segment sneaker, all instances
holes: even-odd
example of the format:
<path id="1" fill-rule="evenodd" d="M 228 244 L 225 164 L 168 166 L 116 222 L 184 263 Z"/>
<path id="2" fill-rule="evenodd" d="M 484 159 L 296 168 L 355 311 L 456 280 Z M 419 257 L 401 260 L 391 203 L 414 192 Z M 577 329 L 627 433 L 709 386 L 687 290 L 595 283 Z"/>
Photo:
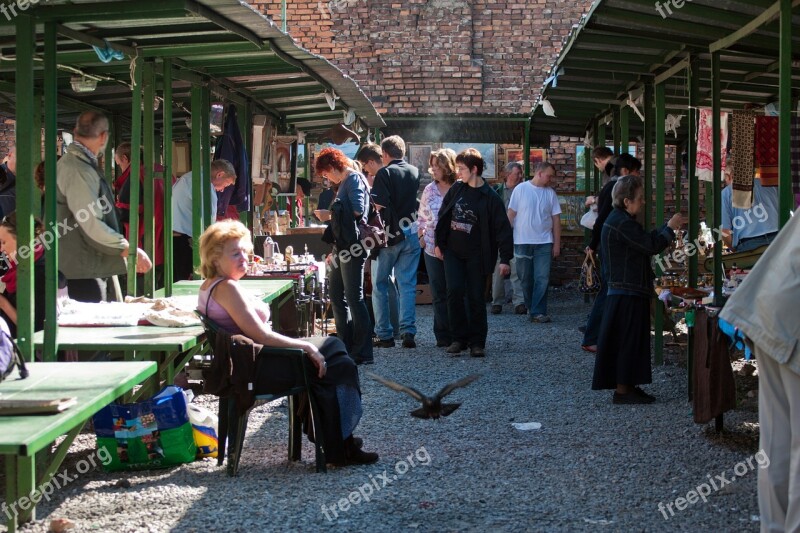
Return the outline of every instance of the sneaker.
<path id="1" fill-rule="evenodd" d="M 416 343 L 414 338 L 414 334 L 408 333 L 402 334 L 402 347 L 407 348 L 416 348 Z"/>
<path id="2" fill-rule="evenodd" d="M 523 315 L 527 313 L 527 309 L 525 305 L 524 304 L 520 304 L 515 307 L 514 312 L 515 314 L 519 315 Z"/>
<path id="3" fill-rule="evenodd" d="M 500 305 L 492 305 L 491 308 L 491 314 L 501 314 L 502 312 L 502 306 Z"/>
<path id="4" fill-rule="evenodd" d="M 473 357 L 485 357 L 485 351 L 484 347 L 478 346 L 472 346 L 470 349 L 470 356 Z"/>
<path id="5" fill-rule="evenodd" d="M 655 400 L 654 396 L 652 400 L 642 396 L 640 396 L 636 391 L 625 394 L 620 394 L 615 391 L 613 394 L 612 401 L 613 404 L 649 404 L 654 402 Z"/>
<path id="6" fill-rule="evenodd" d="M 391 348 L 395 346 L 395 341 L 392 337 L 388 339 L 375 339 L 373 342 L 373 346 L 379 348 Z"/>
<path id="7" fill-rule="evenodd" d="M 649 400 L 649 403 L 655 402 L 656 399 L 655 396 L 651 395 L 647 393 L 639 387 L 637 386 L 638 387 L 634 387 L 634 393 L 635 393 L 641 397 Z"/>
<path id="8" fill-rule="evenodd" d="M 457 341 L 453 341 L 447 349 L 446 352 L 452 354 L 459 354 L 469 347 L 465 344 Z"/>
<path id="9" fill-rule="evenodd" d="M 533 315 L 529 318 L 531 322 L 540 323 L 547 323 L 551 322 L 551 320 L 549 316 L 543 314 L 539 314 L 537 315 Z"/>

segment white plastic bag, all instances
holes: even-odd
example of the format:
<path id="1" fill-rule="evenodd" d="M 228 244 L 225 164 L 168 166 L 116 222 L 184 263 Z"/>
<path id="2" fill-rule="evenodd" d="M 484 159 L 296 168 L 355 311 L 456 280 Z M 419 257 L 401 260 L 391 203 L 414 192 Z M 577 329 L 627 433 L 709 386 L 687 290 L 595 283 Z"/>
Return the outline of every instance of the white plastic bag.
<path id="1" fill-rule="evenodd" d="M 195 404 L 187 404 L 187 410 L 192 427 L 195 443 L 198 449 L 197 454 L 197 458 L 208 457 L 217 457 L 218 451 L 218 416 L 206 408 Z"/>
<path id="2" fill-rule="evenodd" d="M 580 224 L 587 229 L 592 230 L 598 216 L 597 205 L 593 204 L 589 210 L 583 215 L 581 219 Z"/>

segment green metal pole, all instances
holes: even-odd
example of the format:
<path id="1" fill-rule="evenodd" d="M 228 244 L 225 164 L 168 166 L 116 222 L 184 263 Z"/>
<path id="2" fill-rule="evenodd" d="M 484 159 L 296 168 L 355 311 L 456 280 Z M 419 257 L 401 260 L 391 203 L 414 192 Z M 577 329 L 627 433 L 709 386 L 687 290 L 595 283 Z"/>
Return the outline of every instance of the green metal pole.
<path id="1" fill-rule="evenodd" d="M 654 122 L 654 87 L 652 83 L 646 83 L 644 89 L 644 112 L 645 116 L 644 131 L 644 161 L 643 159 L 645 194 L 646 201 L 644 206 L 645 212 L 645 229 L 649 229 L 653 223 L 653 211 L 654 209 L 653 200 L 653 134 L 655 125 Z M 663 129 L 663 123 L 659 129 Z"/>
<path id="2" fill-rule="evenodd" d="M 655 224 L 658 229 L 663 225 L 665 216 L 665 127 L 665 89 L 663 84 L 657 84 L 655 88 L 655 147 L 656 151 L 655 158 L 656 173 L 655 212 Z M 655 364 L 660 365 L 664 363 L 663 352 L 664 306 L 658 299 L 655 306 Z M 656 264 L 656 276 L 661 276 L 663 272 L 658 261 Z"/>
<path id="3" fill-rule="evenodd" d="M 712 129 L 714 133 L 712 137 L 713 157 L 713 180 L 711 184 L 713 216 L 710 220 L 707 213 L 707 219 L 712 221 L 711 228 L 721 228 L 721 212 L 722 150 L 720 133 L 721 125 L 721 103 L 720 98 L 721 94 L 720 79 L 720 52 L 716 51 L 711 54 L 712 116 Z M 720 306 L 724 303 L 722 295 L 722 246 L 720 242 L 714 248 L 713 259 L 714 281 L 714 306 Z"/>
<path id="4" fill-rule="evenodd" d="M 211 100 L 210 90 L 208 86 L 204 86 L 201 91 L 202 97 L 202 103 L 201 112 L 202 116 L 201 127 L 202 161 L 202 173 L 203 207 L 204 218 L 203 231 L 210 225 L 216 221 L 217 212 L 212 212 L 211 205 L 211 194 L 216 194 L 211 188 L 211 147 L 210 124 Z M 199 261 L 194 265 L 195 269 L 199 267 Z"/>
<path id="5" fill-rule="evenodd" d="M 203 195 L 204 188 L 203 171 L 202 136 L 201 126 L 204 115 L 202 111 L 203 103 L 202 88 L 198 85 L 192 85 L 191 94 L 191 109 L 192 115 L 191 133 L 192 181 L 192 192 L 193 214 L 192 228 L 193 234 L 193 266 L 198 267 L 200 258 L 199 253 L 199 239 L 204 227 L 203 218 L 203 199 L 208 196 L 208 188 Z"/>
<path id="6" fill-rule="evenodd" d="M 599 170 L 592 163 L 591 168 L 591 180 L 587 180 L 587 188 L 593 192 L 591 194 L 598 195 L 600 190 L 597 186 L 599 179 Z M 604 145 L 604 141 L 601 140 L 600 127 L 599 120 L 595 119 L 593 122 L 593 145 L 596 147 Z"/>
<path id="7" fill-rule="evenodd" d="M 56 160 L 57 114 L 57 43 L 56 26 L 54 22 L 46 22 L 44 29 L 44 115 L 45 137 L 45 221 L 56 221 Z M 56 303 L 58 286 L 58 232 L 49 230 L 52 234 L 52 242 L 45 250 L 45 336 L 43 350 L 43 361 L 48 362 L 56 361 L 58 328 Z"/>
<path id="8" fill-rule="evenodd" d="M 621 111 L 620 107 L 616 106 L 613 109 L 613 132 L 614 154 L 619 156 L 621 153 Z"/>
<path id="9" fill-rule="evenodd" d="M 297 140 L 291 144 L 290 159 L 290 185 L 295 184 L 295 190 L 286 191 L 295 196 L 287 196 L 290 220 L 290 227 L 294 228 L 298 226 L 299 220 L 299 214 L 296 199 L 297 159 Z"/>
<path id="10" fill-rule="evenodd" d="M 250 111 L 250 103 L 238 104 L 236 106 L 239 126 L 241 137 L 244 143 L 244 148 L 246 152 L 248 161 L 249 161 L 251 152 L 251 140 L 250 140 L 252 128 L 252 115 Z M 240 221 L 253 232 L 254 226 L 252 212 L 252 196 L 250 209 L 240 212 Z M 237 176 L 237 181 L 240 179 L 250 180 L 250 167 L 245 169 L 247 175 L 243 176 Z"/>
<path id="11" fill-rule="evenodd" d="M 129 247 L 127 275 L 127 295 L 136 296 L 136 252 L 138 245 L 138 237 L 140 194 L 140 188 L 138 182 L 141 160 L 142 110 L 143 60 L 137 57 L 134 61 L 134 68 L 131 113 L 131 163 L 129 177 L 130 188 L 129 225 L 129 233 L 128 237 Z"/>
<path id="12" fill-rule="evenodd" d="M 682 204 L 682 175 L 683 171 L 682 154 L 686 151 L 687 147 L 684 143 L 678 147 L 676 155 L 675 168 L 674 196 L 675 212 L 681 212 Z"/>
<path id="13" fill-rule="evenodd" d="M 142 201 L 144 221 L 144 228 L 143 243 L 145 251 L 155 265 L 156 252 L 155 248 L 154 229 L 155 216 L 154 209 L 155 199 L 154 195 L 155 135 L 155 112 L 154 108 L 155 94 L 155 64 L 151 61 L 146 61 L 144 65 L 143 78 L 144 102 L 143 133 L 144 159 L 144 180 L 143 189 L 144 197 Z M 142 292 L 146 297 L 152 297 L 154 291 L 155 267 L 144 274 L 144 286 Z M 131 228 L 131 233 L 138 241 L 138 226 L 135 233 Z M 139 174 L 137 170 L 136 180 L 132 185 L 138 182 Z M 134 179 L 134 173 L 131 171 L 131 179 Z"/>
<path id="14" fill-rule="evenodd" d="M 287 31 L 287 22 L 286 18 L 287 16 L 286 12 L 287 2 L 286 0 L 282 0 L 281 5 L 281 14 L 282 30 L 285 34 Z"/>
<path id="15" fill-rule="evenodd" d="M 17 173 L 16 199 L 18 210 L 17 216 L 18 262 L 17 323 L 17 343 L 26 361 L 33 361 L 33 338 L 34 316 L 33 241 L 34 236 L 32 210 L 34 194 L 34 181 L 29 177 L 33 176 L 36 156 L 41 142 L 40 131 L 36 131 L 32 119 L 36 102 L 34 91 L 33 58 L 35 50 L 35 20 L 28 15 L 20 14 L 16 22 L 17 59 L 16 66 L 16 109 L 18 119 L 16 123 L 16 139 Z"/>
<path id="16" fill-rule="evenodd" d="M 529 118 L 525 125 L 523 143 L 523 156 L 524 172 L 525 180 L 529 180 L 531 176 L 530 159 L 530 147 L 531 121 Z"/>
<path id="17" fill-rule="evenodd" d="M 688 226 L 689 241 L 694 242 L 697 237 L 699 220 L 698 219 L 699 203 L 698 184 L 695 174 L 695 170 L 697 146 L 696 140 L 697 134 L 697 122 L 698 114 L 697 107 L 700 101 L 699 94 L 699 84 L 700 70 L 697 58 L 693 58 L 689 65 L 689 100 L 688 155 L 687 172 L 689 209 Z M 687 351 L 687 384 L 688 400 L 691 401 L 693 397 L 693 370 L 694 348 L 695 341 L 694 336 L 694 328 L 688 328 Z M 688 274 L 690 287 L 696 285 L 698 263 L 696 255 L 689 258 Z"/>
<path id="18" fill-rule="evenodd" d="M 622 106 L 620 109 L 620 128 L 621 150 L 625 153 L 629 153 L 629 141 L 630 137 L 629 132 L 629 126 L 630 108 L 627 106 Z"/>
<path id="19" fill-rule="evenodd" d="M 33 361 L 34 290 L 32 245 L 34 236 L 31 212 L 34 192 L 33 174 L 34 170 L 34 150 L 39 151 L 40 141 L 40 131 L 34 131 L 32 120 L 26 120 L 33 115 L 34 99 L 34 81 L 33 60 L 35 49 L 35 21 L 31 16 L 20 13 L 16 21 L 16 109 L 17 113 L 16 134 L 17 175 L 24 178 L 18 180 L 16 188 L 18 212 L 17 227 L 18 246 L 17 255 L 18 264 L 17 323 L 17 345 L 26 361 Z M 17 458 L 13 455 L 5 458 L 5 462 L 14 461 L 19 468 L 7 468 L 7 473 L 16 478 L 17 495 L 27 495 L 32 493 L 36 484 L 35 457 Z M 36 519 L 34 507 L 11 518 L 11 526 L 17 519 L 21 523 Z M 13 487 L 13 479 L 7 479 L 7 487 Z M 23 253 L 23 247 L 27 248 L 27 253 Z"/>
<path id="20" fill-rule="evenodd" d="M 164 272 L 165 294 L 168 298 L 172 295 L 173 273 L 172 196 L 173 152 L 172 154 L 173 131 L 172 120 L 173 116 L 172 99 L 172 65 L 170 59 L 164 59 L 162 76 L 163 80 L 163 142 L 164 216 Z"/>
<path id="21" fill-rule="evenodd" d="M 790 212 L 794 206 L 791 177 L 791 147 L 792 59 L 792 0 L 780 0 L 780 42 L 779 65 L 779 100 L 780 104 L 779 131 L 779 223 L 781 228 L 789 221 Z"/>
<path id="22" fill-rule="evenodd" d="M 607 146 L 606 133 L 606 124 L 600 124 L 598 120 L 597 124 L 598 140 L 595 146 Z M 601 189 L 603 184 L 602 185 L 600 174 L 600 169 L 595 169 L 594 178 L 594 189 L 598 194 Z"/>

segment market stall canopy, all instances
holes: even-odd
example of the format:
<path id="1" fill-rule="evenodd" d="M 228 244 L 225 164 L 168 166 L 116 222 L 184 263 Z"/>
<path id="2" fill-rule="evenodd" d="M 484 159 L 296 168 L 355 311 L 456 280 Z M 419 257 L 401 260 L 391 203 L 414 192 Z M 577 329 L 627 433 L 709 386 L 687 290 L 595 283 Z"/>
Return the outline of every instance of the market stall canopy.
<path id="1" fill-rule="evenodd" d="M 532 132 L 584 137 L 593 120 L 599 118 L 601 123 L 610 123 L 612 110 L 630 101 L 630 136 L 642 136 L 642 124 L 633 105 L 643 114 L 643 106 L 639 97 L 644 82 L 665 83 L 666 114 L 685 115 L 689 102 L 686 70 L 690 60 L 697 60 L 701 90 L 699 106 L 711 106 L 711 52 L 721 51 L 721 104 L 723 109 L 740 109 L 747 105 L 765 105 L 778 100 L 779 74 L 779 2 L 772 0 L 697 0 L 682 2 L 643 0 L 596 0 L 590 10 L 572 30 L 559 57 L 552 67 L 532 110 Z M 800 33 L 795 30 L 791 43 L 793 85 L 800 79 Z M 688 120 L 684 117 L 675 133 L 667 134 L 667 143 L 686 137 Z M 792 28 L 800 28 L 800 14 L 792 16 Z M 794 14 L 800 0 L 792 0 Z"/>
<path id="2" fill-rule="evenodd" d="M 382 127 L 384 122 L 367 97 L 355 82 L 327 60 L 298 46 L 291 37 L 278 29 L 271 20 L 240 0 L 48 0 L 22 12 L 16 3 L 6 7 L 0 20 L 0 110 L 15 115 L 14 95 L 16 42 L 15 16 L 32 16 L 37 25 L 36 87 L 43 86 L 44 22 L 55 22 L 58 35 L 57 48 L 59 107 L 59 126 L 71 130 L 77 113 L 88 108 L 100 109 L 110 115 L 129 117 L 131 102 L 131 58 L 138 57 L 156 63 L 156 73 L 167 60 L 172 66 L 174 116 L 173 126 L 176 133 L 188 131 L 187 124 L 190 88 L 193 83 L 208 85 L 216 99 L 251 105 L 252 112 L 270 115 L 283 133 L 305 132 L 309 141 L 335 125 L 344 123 L 354 130 Z"/>

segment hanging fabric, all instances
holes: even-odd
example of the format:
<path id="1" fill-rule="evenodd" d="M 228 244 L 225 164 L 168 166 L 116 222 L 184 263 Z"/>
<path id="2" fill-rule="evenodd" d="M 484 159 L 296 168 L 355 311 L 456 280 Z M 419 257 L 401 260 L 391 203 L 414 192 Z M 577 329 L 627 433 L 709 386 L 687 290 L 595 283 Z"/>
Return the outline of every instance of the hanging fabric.
<path id="1" fill-rule="evenodd" d="M 779 145 L 779 117 L 769 116 L 756 116 L 755 141 L 756 177 L 760 178 L 762 186 L 766 186 L 773 187 L 778 185 Z"/>
<path id="2" fill-rule="evenodd" d="M 696 166 L 696 175 L 699 180 L 709 182 L 713 181 L 713 127 L 712 123 L 713 117 L 711 108 L 700 108 L 699 113 L 699 119 L 697 145 Z M 720 112 L 721 125 L 721 129 L 719 133 L 721 139 L 722 153 L 722 170 L 725 170 L 727 148 L 728 128 L 727 129 L 728 116 L 727 112 Z"/>
<path id="3" fill-rule="evenodd" d="M 224 159 L 230 162 L 233 166 L 237 176 L 236 183 L 218 194 L 218 217 L 238 219 L 238 211 L 250 211 L 250 199 L 252 192 L 252 183 L 247 153 L 238 124 L 236 106 L 229 103 L 222 136 L 218 138 L 215 151 L 215 159 Z"/>
<path id="4" fill-rule="evenodd" d="M 800 195 L 800 117 L 794 116 L 791 121 L 790 155 L 791 159 L 791 169 L 792 187 L 794 195 Z"/>
<path id="5" fill-rule="evenodd" d="M 753 195 L 755 124 L 755 114 L 750 111 L 737 111 L 732 114 L 731 123 L 733 169 L 732 176 L 732 185 L 733 189 L 732 200 L 733 207 L 743 209 L 750 209 L 752 205 Z"/>

